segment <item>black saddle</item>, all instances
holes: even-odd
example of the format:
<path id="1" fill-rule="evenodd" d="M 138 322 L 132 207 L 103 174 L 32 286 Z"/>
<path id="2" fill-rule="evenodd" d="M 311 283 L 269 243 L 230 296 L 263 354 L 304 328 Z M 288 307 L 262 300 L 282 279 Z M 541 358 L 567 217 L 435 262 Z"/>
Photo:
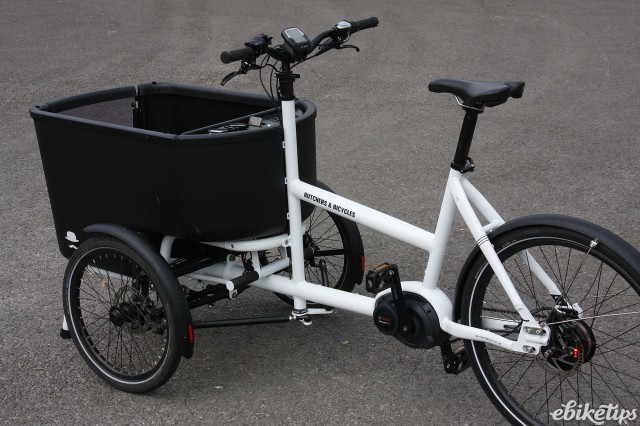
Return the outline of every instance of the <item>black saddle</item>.
<path id="1" fill-rule="evenodd" d="M 466 106 L 475 108 L 490 107 L 496 106 L 506 102 L 510 97 L 514 98 L 518 98 L 522 97 L 525 83 L 520 81 L 487 82 L 481 81 L 472 81 L 444 78 L 431 81 L 428 86 L 429 90 L 436 93 L 450 93 L 458 97 L 462 102 Z"/>

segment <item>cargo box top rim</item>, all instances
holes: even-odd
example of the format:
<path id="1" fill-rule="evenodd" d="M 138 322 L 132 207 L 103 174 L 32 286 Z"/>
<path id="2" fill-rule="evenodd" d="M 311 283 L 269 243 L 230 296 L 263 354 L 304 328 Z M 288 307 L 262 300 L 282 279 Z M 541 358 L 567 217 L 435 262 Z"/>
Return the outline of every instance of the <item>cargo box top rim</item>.
<path id="1" fill-rule="evenodd" d="M 122 87 L 112 88 L 83 93 L 75 95 L 58 98 L 51 101 L 40 103 L 30 108 L 31 115 L 36 114 L 42 111 L 46 112 L 57 113 L 92 104 L 128 98 L 135 98 L 136 94 L 136 86 L 124 86 Z"/>
<path id="2" fill-rule="evenodd" d="M 160 94 L 177 95 L 185 95 L 201 97 L 204 94 L 214 94 L 218 100 L 228 101 L 235 103 L 249 103 L 261 106 L 273 106 L 273 103 L 266 94 L 258 93 L 244 92 L 235 90 L 223 89 L 213 87 L 192 85 L 180 83 L 166 82 L 153 82 L 138 85 L 139 94 L 142 98 L 146 95 Z"/>
<path id="3" fill-rule="evenodd" d="M 230 102 L 240 103 L 237 101 L 252 101 L 255 105 L 273 106 L 271 99 L 265 94 L 254 93 L 200 86 L 177 83 L 153 82 L 139 84 L 136 92 L 136 86 L 125 86 L 94 91 L 55 99 L 51 101 L 38 103 L 29 109 L 31 117 L 35 118 L 43 112 L 49 112 L 54 114 L 80 107 L 98 103 L 128 98 L 135 98 L 138 92 L 141 96 L 146 89 L 152 92 L 164 94 L 177 94 L 187 92 L 197 96 L 199 92 L 207 92 L 222 96 L 223 101 L 228 95 Z M 309 103 L 308 110 L 302 115 L 305 117 L 309 111 L 314 119 L 317 114 L 316 105 L 304 98 L 297 98 L 296 103 Z"/>
<path id="4" fill-rule="evenodd" d="M 205 93 L 214 94 L 221 100 L 226 100 L 236 103 L 248 102 L 255 105 L 272 106 L 273 104 L 266 94 L 244 92 L 226 89 L 169 82 L 153 82 L 149 83 L 143 83 L 136 86 L 125 86 L 114 88 L 110 88 L 57 98 L 46 102 L 41 102 L 30 108 L 30 112 L 45 111 L 55 113 L 93 104 L 127 98 L 135 98 L 137 94 L 143 95 L 150 94 L 187 94 L 200 97 Z"/>
<path id="5" fill-rule="evenodd" d="M 50 102 L 35 106 L 30 109 L 30 115 L 35 120 L 43 119 L 52 121 L 59 125 L 78 126 L 108 133 L 124 133 L 142 139 L 153 140 L 167 144 L 180 145 L 196 145 L 208 142 L 217 143 L 231 142 L 246 138 L 247 134 L 243 132 L 235 132 L 216 134 L 183 135 L 143 129 L 73 116 L 62 112 L 81 106 L 131 97 L 135 96 L 135 86 L 126 86 L 117 88 L 95 91 L 64 98 L 60 98 Z M 265 95 L 227 90 L 222 90 L 199 86 L 193 86 L 175 83 L 148 83 L 141 91 L 151 88 L 157 93 L 192 94 L 207 92 L 230 97 L 232 102 L 237 102 L 241 98 L 240 103 L 251 99 L 258 105 L 273 105 L 270 99 Z M 298 122 L 304 122 L 317 116 L 316 106 L 309 100 L 301 98 L 296 100 L 296 105 L 301 107 L 303 114 L 295 120 Z M 281 135 L 281 126 L 275 127 L 249 129 L 253 134 L 252 138 L 264 138 L 277 132 Z"/>
<path id="6" fill-rule="evenodd" d="M 169 133 L 165 133 L 108 123 L 44 111 L 37 111 L 34 118 L 39 119 L 50 119 L 59 125 L 90 128 L 95 131 L 119 134 L 125 133 L 130 136 L 134 136 L 141 139 L 150 140 L 161 143 L 175 145 L 195 145 L 207 142 L 219 144 L 236 142 L 246 140 L 247 133 L 241 132 L 231 132 L 227 133 L 195 135 L 183 136 Z M 267 138 L 271 135 L 278 133 L 279 127 L 273 127 L 269 128 L 259 128 L 248 130 L 254 133 L 253 140 L 258 139 Z"/>

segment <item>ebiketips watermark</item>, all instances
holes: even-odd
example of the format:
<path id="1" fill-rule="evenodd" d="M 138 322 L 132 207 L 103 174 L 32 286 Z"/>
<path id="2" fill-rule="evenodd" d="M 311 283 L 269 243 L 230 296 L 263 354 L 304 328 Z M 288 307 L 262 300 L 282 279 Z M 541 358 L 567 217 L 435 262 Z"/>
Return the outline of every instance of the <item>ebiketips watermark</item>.
<path id="1" fill-rule="evenodd" d="M 560 409 L 550 412 L 552 418 L 557 421 L 569 421 L 573 420 L 578 421 L 589 421 L 597 425 L 602 425 L 606 422 L 614 421 L 621 425 L 626 424 L 637 419 L 637 409 L 628 410 L 614 404 L 602 405 L 596 408 L 592 408 L 589 403 L 579 404 L 574 400 L 570 400 L 566 404 L 562 404 Z"/>

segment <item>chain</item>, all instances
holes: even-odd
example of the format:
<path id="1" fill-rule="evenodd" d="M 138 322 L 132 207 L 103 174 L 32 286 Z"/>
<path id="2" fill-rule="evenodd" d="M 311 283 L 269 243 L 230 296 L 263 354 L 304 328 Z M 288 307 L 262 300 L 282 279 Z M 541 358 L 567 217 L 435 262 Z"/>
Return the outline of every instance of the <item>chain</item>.
<path id="1" fill-rule="evenodd" d="M 517 311 L 505 309 L 497 308 L 483 308 L 483 311 L 497 312 L 506 314 L 519 315 Z M 542 318 L 546 318 L 546 316 L 540 313 L 536 312 L 536 310 L 535 310 L 531 312 L 534 317 Z M 547 308 L 539 308 L 542 309 L 549 309 Z"/>

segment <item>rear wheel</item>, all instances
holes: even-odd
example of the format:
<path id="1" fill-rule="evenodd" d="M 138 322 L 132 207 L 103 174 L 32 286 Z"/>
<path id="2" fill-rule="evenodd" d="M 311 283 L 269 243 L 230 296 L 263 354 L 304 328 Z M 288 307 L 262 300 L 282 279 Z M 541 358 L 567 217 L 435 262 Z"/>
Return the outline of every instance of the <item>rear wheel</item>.
<path id="1" fill-rule="evenodd" d="M 638 263 L 638 252 L 609 233 L 601 240 L 570 229 L 555 226 L 533 225 L 503 233 L 492 240 L 497 253 L 525 304 L 540 323 L 544 321 L 552 329 L 549 343 L 535 356 L 511 352 L 498 347 L 479 342 L 465 341 L 467 351 L 476 375 L 488 396 L 505 417 L 515 424 L 545 424 L 576 419 L 577 410 L 597 409 L 612 404 L 618 407 L 616 413 L 632 413 L 640 407 L 640 272 L 630 265 Z M 472 326 L 482 328 L 484 319 L 501 320 L 505 325 L 501 333 L 505 338 L 516 340 L 523 323 L 483 256 L 478 256 L 468 275 L 462 301 L 462 321 Z M 533 258 L 561 290 L 561 298 L 551 296 L 532 270 Z M 593 235 L 602 235 L 603 230 L 594 227 Z"/>
<path id="2" fill-rule="evenodd" d="M 116 388 L 130 392 L 147 392 L 161 386 L 172 376 L 180 361 L 178 333 L 174 319 L 175 308 L 172 304 L 162 281 L 152 267 L 130 247 L 121 241 L 110 237 L 100 236 L 89 239 L 80 246 L 70 260 L 65 275 L 63 289 L 63 301 L 66 318 L 74 342 L 85 361 L 101 378 Z"/>

